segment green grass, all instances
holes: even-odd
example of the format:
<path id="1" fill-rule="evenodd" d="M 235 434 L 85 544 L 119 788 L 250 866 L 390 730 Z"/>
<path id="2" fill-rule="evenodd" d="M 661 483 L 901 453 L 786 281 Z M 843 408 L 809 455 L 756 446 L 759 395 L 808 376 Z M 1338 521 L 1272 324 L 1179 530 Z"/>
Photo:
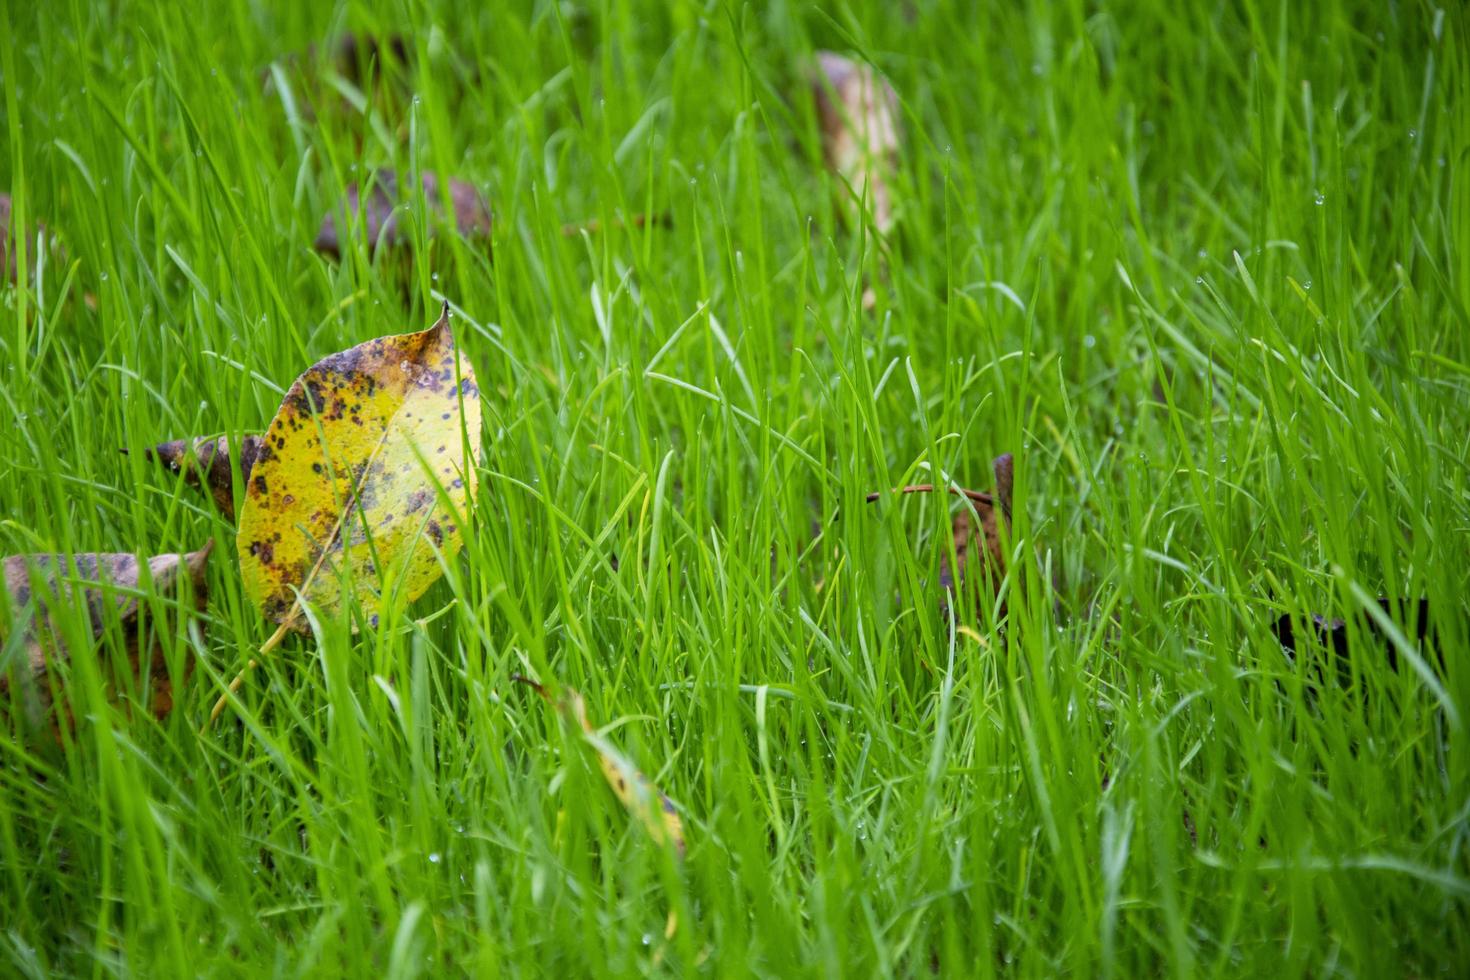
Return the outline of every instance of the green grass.
<path id="1" fill-rule="evenodd" d="M 0 186 L 62 242 L 25 289 L 6 288 L 0 325 L 0 552 L 190 550 L 217 540 L 202 628 L 168 641 L 172 661 L 202 663 L 166 722 L 132 718 L 101 695 L 118 638 L 71 665 L 77 734 L 60 750 L 34 749 L 0 728 L 0 974 L 822 974 L 1434 976 L 1470 963 L 1470 637 L 1470 27 L 1455 3 L 1153 3 L 767 5 L 548 3 L 506 14 L 409 1 L 383 5 L 6 3 L 0 4 L 4 131 Z M 230 525 L 135 450 L 171 437 L 263 429 L 290 380 L 315 359 L 374 336 L 428 327 L 446 297 L 485 394 L 483 476 L 474 532 L 443 584 L 372 636 L 336 624 L 287 644 L 246 683 L 243 710 L 202 738 L 197 730 L 222 685 L 271 632 L 241 593 Z M 817 47 L 871 59 L 901 95 L 905 134 L 886 282 L 877 245 L 844 223 L 801 72 Z M 439 233 L 431 246 L 416 204 L 413 248 L 375 261 L 361 248 L 336 265 L 310 251 L 318 223 L 348 183 L 375 165 L 461 175 L 486 188 L 497 214 L 493 252 Z M 1008 618 L 967 596 L 948 620 L 934 584 L 954 502 L 924 497 L 864 506 L 866 491 L 929 478 L 987 488 L 990 458 L 1009 450 L 1019 461 Z M 1314 693 L 1269 631 L 1282 611 L 1347 616 L 1377 594 L 1430 597 L 1442 631 L 1445 672 L 1389 671 L 1382 649 L 1355 633 L 1352 686 Z M 596 722 L 680 805 L 689 855 L 680 865 L 617 805 L 586 749 L 512 673 L 576 685 Z M 359 91 L 302 51 L 347 29 L 409 35 L 413 65 Z M 667 212 L 672 227 L 563 238 L 562 223 Z M 879 283 L 871 315 L 857 301 L 867 280 Z"/>

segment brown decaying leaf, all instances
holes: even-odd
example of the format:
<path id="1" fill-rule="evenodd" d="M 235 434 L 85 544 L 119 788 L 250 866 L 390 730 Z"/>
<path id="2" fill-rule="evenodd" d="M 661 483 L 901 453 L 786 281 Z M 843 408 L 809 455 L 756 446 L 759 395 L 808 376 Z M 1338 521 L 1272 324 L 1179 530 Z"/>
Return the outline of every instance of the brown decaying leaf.
<path id="1" fill-rule="evenodd" d="M 246 486 L 263 440 L 260 435 L 246 435 L 239 440 L 238 452 L 233 452 L 228 436 L 175 440 L 159 444 L 146 452 L 147 457 L 164 465 L 173 473 L 183 472 L 185 482 L 192 487 L 206 491 L 226 518 L 233 521 L 236 513 L 231 466 L 232 456 L 238 459 L 242 488 Z"/>
<path id="2" fill-rule="evenodd" d="M 404 35 L 395 33 L 382 37 L 348 31 L 332 42 L 319 45 L 313 44 L 302 50 L 281 54 L 276 62 L 281 68 L 299 75 L 306 75 L 320 61 L 324 67 L 334 71 L 354 86 L 359 87 L 370 77 L 381 78 L 390 67 L 402 69 L 410 66 L 412 49 Z M 274 84 L 269 67 L 261 71 L 260 77 L 267 90 Z M 303 110 L 310 111 L 309 103 Z"/>
<path id="3" fill-rule="evenodd" d="M 573 688 L 563 686 L 560 700 L 553 700 L 542 684 L 520 675 L 513 675 L 511 679 L 532 687 L 541 697 L 554 705 L 561 716 L 581 733 L 583 738 L 597 753 L 603 775 L 623 805 L 642 823 L 657 844 L 671 843 L 681 860 L 687 850 L 682 822 L 672 801 L 652 784 L 642 772 L 618 749 L 595 729 L 588 720 L 584 698 Z"/>
<path id="4" fill-rule="evenodd" d="M 342 255 L 343 235 L 338 221 L 350 214 L 349 226 L 356 226 L 359 215 L 370 247 L 376 250 L 378 246 L 393 247 L 402 244 L 406 236 L 401 222 L 402 208 L 409 201 L 406 187 L 401 193 L 398 174 L 394 170 L 383 169 L 374 172 L 365 191 L 356 183 L 349 185 L 345 194 L 344 208 L 327 214 L 324 218 L 314 244 L 317 250 L 335 257 Z M 446 217 L 440 179 L 433 171 L 422 171 L 421 180 L 426 207 L 435 219 L 448 222 L 467 238 L 489 241 L 492 217 L 488 202 L 475 186 L 457 178 L 447 178 L 451 212 Z"/>
<path id="5" fill-rule="evenodd" d="M 373 73 L 381 75 L 387 61 L 405 68 L 410 64 L 410 49 L 407 39 L 401 34 L 391 34 L 381 39 L 374 35 L 346 32 L 335 44 L 335 59 L 339 72 L 354 84 L 360 86 L 363 80 Z"/>
<path id="6" fill-rule="evenodd" d="M 893 88 L 873 68 L 830 51 L 817 52 L 817 71 L 812 81 L 822 133 L 824 155 L 828 167 L 847 182 L 860 199 L 865 194 L 870 198 L 874 224 L 880 233 L 888 233 L 893 223 L 888 177 L 899 149 L 898 100 Z"/>
<path id="7" fill-rule="evenodd" d="M 143 676 L 141 646 L 153 633 L 147 668 L 149 710 L 159 719 L 168 714 L 174 705 L 173 687 L 158 636 L 164 624 L 143 625 L 139 615 L 142 606 L 137 591 L 146 587 L 160 596 L 182 597 L 185 578 L 196 610 L 202 610 L 207 600 L 206 565 L 213 546 L 212 540 L 196 553 L 158 555 L 144 560 L 132 554 L 89 553 L 70 556 L 51 554 L 11 556 L 3 559 L 4 586 L 12 627 L 27 619 L 22 640 L 25 661 L 14 668 L 23 711 L 34 726 L 51 716 L 56 692 L 47 674 L 47 663 L 63 661 L 71 656 L 64 639 L 63 618 L 71 614 L 74 589 L 82 590 L 91 638 L 100 639 L 111 616 L 125 629 L 130 670 L 141 683 Z M 0 704 L 8 703 L 12 677 L 10 672 L 0 674 Z M 33 590 L 33 582 L 45 583 L 43 589 Z M 192 662 L 186 662 L 185 677 L 192 671 Z"/>
<path id="8" fill-rule="evenodd" d="M 947 549 L 941 558 L 940 585 L 950 593 L 959 592 L 968 580 L 974 580 L 976 589 L 993 588 L 1004 577 L 1007 567 L 998 520 L 1003 518 L 1006 528 L 1010 528 L 1013 480 L 1013 456 L 1007 452 L 993 460 L 992 467 L 996 482 L 996 493 L 948 488 L 948 492 L 969 499 L 980 522 L 978 529 L 969 508 L 963 508 L 953 517 L 952 526 L 958 569 L 951 569 Z M 905 493 L 934 492 L 936 488 L 931 484 L 905 486 L 894 492 Z M 874 493 L 867 495 L 867 502 L 878 501 L 884 494 Z"/>
<path id="9" fill-rule="evenodd" d="M 1337 680 L 1345 687 L 1351 683 L 1350 643 L 1347 623 L 1341 618 L 1329 619 L 1319 614 L 1310 616 L 1310 639 L 1318 646 L 1330 653 Z M 1428 598 L 1397 600 L 1381 597 L 1376 600 L 1379 607 L 1390 618 L 1395 616 L 1395 606 L 1404 610 L 1401 625 L 1406 635 L 1414 639 L 1422 649 L 1434 635 Z M 1284 649 L 1290 653 L 1297 654 L 1301 641 L 1296 634 L 1292 614 L 1282 614 L 1272 625 L 1272 630 Z M 1376 621 L 1365 614 L 1362 619 L 1366 637 L 1378 642 L 1385 639 Z M 1392 642 L 1383 642 L 1383 648 L 1388 665 L 1394 670 L 1398 670 L 1398 651 Z M 1313 664 L 1320 679 L 1324 679 L 1321 662 Z M 1436 660 L 1443 667 L 1443 651 L 1436 649 Z"/>

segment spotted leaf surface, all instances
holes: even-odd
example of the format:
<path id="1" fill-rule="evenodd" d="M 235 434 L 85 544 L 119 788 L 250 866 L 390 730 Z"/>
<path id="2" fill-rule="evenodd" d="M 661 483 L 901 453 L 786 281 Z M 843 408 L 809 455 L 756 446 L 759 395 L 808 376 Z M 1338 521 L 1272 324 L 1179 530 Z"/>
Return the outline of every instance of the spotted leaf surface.
<path id="1" fill-rule="evenodd" d="M 367 616 L 375 618 L 387 591 L 406 602 L 420 596 L 441 574 L 441 557 L 456 554 L 461 544 L 460 527 L 473 493 L 481 425 L 479 394 L 469 362 L 458 355 L 446 308 L 439 321 L 427 331 L 379 338 L 323 359 L 300 376 L 288 391 L 256 454 L 240 515 L 237 540 L 245 591 L 268 619 L 298 629 L 306 629 L 297 597 L 329 615 L 353 597 Z"/>

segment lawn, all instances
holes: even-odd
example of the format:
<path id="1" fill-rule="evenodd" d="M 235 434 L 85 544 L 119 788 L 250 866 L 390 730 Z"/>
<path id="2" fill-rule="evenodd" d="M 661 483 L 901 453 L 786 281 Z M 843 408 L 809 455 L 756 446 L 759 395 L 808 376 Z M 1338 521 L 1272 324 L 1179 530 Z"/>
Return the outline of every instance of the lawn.
<path id="1" fill-rule="evenodd" d="M 177 703 L 160 721 L 138 705 L 120 626 L 52 661 L 73 721 L 43 740 L 0 707 L 0 975 L 632 975 L 1463 976 L 1470 945 L 1470 20 L 1455 3 L 866 3 L 539 2 L 531 5 L 40 2 L 0 0 L 0 70 L 15 275 L 0 309 L 0 554 L 194 551 L 213 541 L 204 611 L 157 632 Z M 169 439 L 263 432 L 291 382 L 316 360 L 373 338 L 429 328 L 446 300 L 484 407 L 477 494 L 460 551 L 425 595 L 375 621 L 323 615 L 261 659 L 213 729 L 200 731 L 223 688 L 275 631 L 243 590 L 233 522 L 142 450 Z M 897 92 L 900 135 L 887 229 L 825 162 L 811 73 L 820 49 L 873 65 Z M 401 242 L 374 250 L 360 233 L 331 257 L 312 245 L 349 186 L 384 168 L 469 180 L 494 210 L 489 241 L 435 222 L 430 195 L 400 202 Z M 948 590 L 960 496 L 867 494 L 918 482 L 994 492 L 993 457 L 1015 459 L 1004 580 Z M 606 785 L 595 746 L 518 676 L 581 693 L 596 731 L 674 802 L 688 842 L 683 857 Z M 3 670 L 23 669 L 20 629 L 0 649 Z M 1344 621 L 1332 645 L 1314 640 L 1315 615 Z"/>

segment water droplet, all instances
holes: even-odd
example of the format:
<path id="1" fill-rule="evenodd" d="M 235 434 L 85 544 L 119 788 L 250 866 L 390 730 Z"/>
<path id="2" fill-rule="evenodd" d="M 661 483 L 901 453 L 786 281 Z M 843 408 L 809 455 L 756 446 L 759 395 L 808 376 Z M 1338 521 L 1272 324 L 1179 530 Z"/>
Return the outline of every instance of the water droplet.
<path id="1" fill-rule="evenodd" d="M 1088 349 L 1093 349 L 1096 345 L 1096 337 L 1090 334 L 1086 334 L 1083 338 L 1083 346 Z"/>
<path id="2" fill-rule="evenodd" d="M 435 272 L 431 274 L 431 280 L 435 282 L 439 281 L 439 273 Z"/>
<path id="3" fill-rule="evenodd" d="M 441 855 L 437 852 L 431 852 L 428 856 L 428 860 L 433 864 L 438 864 L 441 860 Z"/>
<path id="4" fill-rule="evenodd" d="M 1303 283 L 1303 287 L 1306 291 L 1312 289 L 1313 284 L 1312 280 L 1308 279 Z"/>
<path id="5" fill-rule="evenodd" d="M 1196 276 L 1195 279 L 1196 284 L 1204 285 L 1204 280 L 1202 276 Z"/>
<path id="6" fill-rule="evenodd" d="M 650 946 L 652 942 L 652 933 L 644 933 L 641 937 L 641 943 L 645 946 Z"/>
<path id="7" fill-rule="evenodd" d="M 1408 139 L 1412 142 L 1417 140 L 1418 135 L 1417 130 L 1412 128 L 1408 130 Z"/>
<path id="8" fill-rule="evenodd" d="M 1208 253 L 1206 249 L 1200 248 L 1197 252 L 1197 257 L 1201 259 L 1208 259 Z"/>
<path id="9" fill-rule="evenodd" d="M 1324 204 L 1325 196 L 1322 191 L 1319 190 L 1314 193 L 1314 201 L 1316 205 L 1320 206 Z"/>
<path id="10" fill-rule="evenodd" d="M 104 282 L 109 280 L 109 275 L 106 271 L 100 272 L 100 280 Z"/>

